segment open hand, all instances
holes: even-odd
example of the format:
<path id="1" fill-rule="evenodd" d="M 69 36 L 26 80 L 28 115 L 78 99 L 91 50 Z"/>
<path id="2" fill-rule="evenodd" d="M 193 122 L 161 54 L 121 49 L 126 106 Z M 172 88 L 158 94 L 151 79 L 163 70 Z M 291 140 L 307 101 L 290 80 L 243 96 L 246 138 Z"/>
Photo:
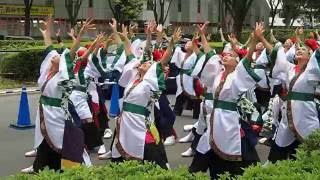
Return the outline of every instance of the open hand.
<path id="1" fill-rule="evenodd" d="M 74 29 L 72 27 L 70 31 L 71 32 L 66 33 L 74 40 L 76 40 L 76 34 Z"/>
<path id="2" fill-rule="evenodd" d="M 112 18 L 112 22 L 110 23 L 109 24 L 113 32 L 117 32 L 117 22 L 115 18 Z"/>
<path id="3" fill-rule="evenodd" d="M 255 27 L 254 34 L 255 38 L 258 38 L 259 39 L 263 37 L 264 35 L 265 30 L 264 27 L 263 23 L 260 22 L 260 23 L 257 22 Z"/>
<path id="4" fill-rule="evenodd" d="M 181 27 L 177 28 L 174 32 L 172 36 L 172 41 L 173 43 L 177 43 L 181 38 L 181 28 L 179 28 Z"/>
<path id="5" fill-rule="evenodd" d="M 228 37 L 228 41 L 229 39 L 230 43 L 236 45 L 238 42 L 234 34 L 229 34 Z"/>
<path id="6" fill-rule="evenodd" d="M 46 21 L 41 23 L 45 24 L 44 25 L 44 26 L 43 28 L 39 28 L 39 29 L 44 36 L 49 36 L 51 35 L 51 31 L 53 22 L 52 19 L 52 15 L 49 15 Z"/>
<path id="7" fill-rule="evenodd" d="M 201 25 L 197 25 L 199 33 L 202 35 L 205 34 L 206 28 L 206 27 L 209 23 L 209 21 L 206 21 L 205 23 Z"/>

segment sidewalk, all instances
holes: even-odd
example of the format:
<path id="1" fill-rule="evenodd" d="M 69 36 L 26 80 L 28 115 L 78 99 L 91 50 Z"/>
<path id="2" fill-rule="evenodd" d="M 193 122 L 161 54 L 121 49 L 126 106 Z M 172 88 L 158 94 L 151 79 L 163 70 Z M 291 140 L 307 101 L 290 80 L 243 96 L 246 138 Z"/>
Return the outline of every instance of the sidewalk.
<path id="1" fill-rule="evenodd" d="M 16 88 L 14 89 L 4 89 L 0 90 L 0 96 L 11 95 L 16 95 L 21 93 L 22 89 L 23 88 Z M 37 87 L 27 87 L 26 90 L 27 88 L 27 93 L 40 93 L 40 89 Z"/>

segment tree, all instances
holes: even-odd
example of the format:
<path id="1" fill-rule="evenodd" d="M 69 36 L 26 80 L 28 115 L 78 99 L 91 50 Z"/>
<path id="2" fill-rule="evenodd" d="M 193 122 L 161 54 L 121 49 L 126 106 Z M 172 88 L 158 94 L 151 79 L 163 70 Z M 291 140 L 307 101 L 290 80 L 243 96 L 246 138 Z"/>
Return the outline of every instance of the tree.
<path id="1" fill-rule="evenodd" d="M 65 7 L 68 13 L 70 24 L 71 22 L 71 27 L 74 27 L 76 25 L 77 21 L 77 19 L 80 7 L 81 7 L 82 1 L 83 0 L 65 0 Z"/>
<path id="2" fill-rule="evenodd" d="M 304 12 L 309 18 L 312 28 L 314 25 L 313 23 L 314 17 L 318 17 L 320 14 L 320 1 L 318 0 L 306 0 L 306 1 Z"/>
<path id="3" fill-rule="evenodd" d="M 224 3 L 227 10 L 230 14 L 234 21 L 233 30 L 237 37 L 238 38 L 240 38 L 243 26 L 243 23 L 247 14 L 248 10 L 251 6 L 254 0 L 224 0 L 223 3 Z"/>
<path id="4" fill-rule="evenodd" d="M 25 30 L 24 32 L 25 36 L 30 36 L 30 21 L 31 9 L 33 4 L 33 0 L 24 0 L 25 10 Z"/>
<path id="5" fill-rule="evenodd" d="M 303 7 L 305 6 L 306 0 L 283 0 L 283 11 L 284 21 L 286 28 L 291 27 L 292 27 L 294 22 L 302 13 Z"/>
<path id="6" fill-rule="evenodd" d="M 173 0 L 151 0 L 153 1 L 153 10 L 154 18 L 158 25 L 159 24 L 163 24 L 165 23 L 168 16 L 171 5 Z M 165 7 L 166 1 L 169 1 L 167 2 L 169 3 L 167 8 L 165 11 Z M 159 9 L 157 9 L 157 8 L 159 4 Z"/>
<path id="7" fill-rule="evenodd" d="M 140 16 L 142 11 L 143 5 L 146 1 L 147 0 L 108 0 L 108 3 L 111 10 L 115 19 L 121 24 L 123 24 L 125 20 L 129 20 L 136 19 Z"/>
<path id="8" fill-rule="evenodd" d="M 276 14 L 279 13 L 279 9 L 277 8 L 281 5 L 279 4 L 282 4 L 282 0 L 268 0 L 270 7 L 270 15 L 272 19 L 271 20 L 271 25 L 269 26 L 273 27 Z"/>

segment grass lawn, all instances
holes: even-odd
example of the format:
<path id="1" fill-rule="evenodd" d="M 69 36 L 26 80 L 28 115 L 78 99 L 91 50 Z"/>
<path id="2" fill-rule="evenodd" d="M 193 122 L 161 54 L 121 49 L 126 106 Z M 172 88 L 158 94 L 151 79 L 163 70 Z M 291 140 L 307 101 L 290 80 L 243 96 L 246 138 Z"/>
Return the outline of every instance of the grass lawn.
<path id="1" fill-rule="evenodd" d="M 214 48 L 222 48 L 223 47 L 223 43 L 221 42 L 209 42 L 209 45 Z"/>
<path id="2" fill-rule="evenodd" d="M 0 76 L 0 89 L 8 89 L 17 88 L 21 88 L 23 83 L 22 81 L 18 81 L 5 78 L 4 78 Z M 36 86 L 36 82 L 26 82 L 25 85 L 30 87 L 35 86 Z"/>

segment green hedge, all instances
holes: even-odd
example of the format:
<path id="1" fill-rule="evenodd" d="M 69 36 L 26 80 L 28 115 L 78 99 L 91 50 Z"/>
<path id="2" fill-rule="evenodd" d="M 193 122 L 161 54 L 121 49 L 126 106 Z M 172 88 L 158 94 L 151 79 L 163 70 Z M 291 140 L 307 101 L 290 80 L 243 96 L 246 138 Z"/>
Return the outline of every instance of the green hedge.
<path id="1" fill-rule="evenodd" d="M 39 72 L 41 63 L 43 59 L 42 58 L 44 49 L 41 47 L 42 48 L 32 49 L 27 49 L 20 52 L 12 53 L 6 53 L 2 58 L 0 62 L 0 74 L 2 75 L 11 74 L 13 73 L 10 78 L 17 80 L 28 81 L 35 81 L 39 76 Z"/>
<path id="2" fill-rule="evenodd" d="M 0 50 L 18 50 L 30 48 L 37 46 L 42 46 L 43 44 L 43 40 L 33 40 L 35 41 L 27 40 L 0 40 Z"/>
<path id="3" fill-rule="evenodd" d="M 45 170 L 36 175 L 20 174 L 8 177 L 7 180 L 80 180 L 99 179 L 104 180 L 115 179 L 138 180 L 190 180 L 207 180 L 209 175 L 202 173 L 198 173 L 193 175 L 188 172 L 187 168 L 181 168 L 174 170 L 165 170 L 154 164 L 148 163 L 143 164 L 136 161 L 128 161 L 123 163 L 117 164 L 111 163 L 107 165 L 103 166 L 96 166 L 88 168 L 87 167 L 83 167 L 72 169 L 67 170 L 62 173 L 57 173 L 53 171 Z"/>
<path id="4" fill-rule="evenodd" d="M 220 179 L 239 179 L 241 180 L 254 179 L 302 179 L 309 180 L 320 179 L 320 130 L 317 130 L 311 135 L 306 139 L 304 143 L 300 145 L 298 149 L 297 148 L 296 160 L 289 160 L 279 161 L 273 165 L 272 163 L 265 165 L 259 164 L 255 166 L 248 167 L 245 171 L 243 175 L 238 177 L 232 178 L 227 174 L 220 176 Z"/>

